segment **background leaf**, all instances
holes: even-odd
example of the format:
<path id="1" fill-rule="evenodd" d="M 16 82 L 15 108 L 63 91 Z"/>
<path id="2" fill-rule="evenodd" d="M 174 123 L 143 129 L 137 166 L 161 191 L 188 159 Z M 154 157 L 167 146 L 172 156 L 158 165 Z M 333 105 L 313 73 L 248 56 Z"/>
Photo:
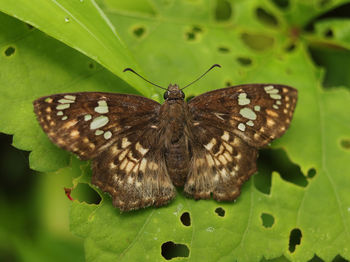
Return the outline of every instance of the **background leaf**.
<path id="1" fill-rule="evenodd" d="M 198 0 L 162 0 L 140 1 L 135 4 L 105 0 L 97 2 L 107 19 L 98 20 L 106 31 L 96 32 L 100 39 L 107 38 L 106 44 L 118 50 L 113 56 L 124 52 L 123 47 L 116 44 L 111 28 L 116 28 L 121 39 L 147 77 L 163 86 L 174 82 L 184 86 L 214 63 L 219 63 L 224 68 L 212 72 L 198 83 L 186 89 L 187 97 L 229 85 L 258 82 L 289 84 L 299 90 L 299 101 L 291 127 L 286 134 L 271 146 L 276 150 L 262 151 L 259 163 L 259 173 L 244 185 L 241 196 L 233 203 L 218 203 L 214 201 L 196 201 L 184 198 L 179 188 L 178 197 L 170 205 L 157 209 L 153 208 L 122 214 L 112 206 L 110 197 L 94 188 L 102 198 L 101 202 L 89 204 L 85 196 L 77 196 L 70 209 L 70 227 L 72 232 L 84 239 L 86 261 L 137 261 L 142 253 L 144 261 L 161 261 L 173 257 L 188 261 L 206 260 L 211 261 L 263 261 L 267 259 L 296 261 L 350 259 L 348 245 L 350 238 L 350 198 L 348 194 L 350 169 L 347 164 L 350 152 L 349 96 L 346 66 L 342 68 L 341 81 L 336 84 L 336 64 L 346 63 L 334 57 L 334 46 L 347 50 L 349 45 L 348 30 L 350 25 L 347 18 L 335 20 L 321 17 L 334 8 L 347 8 L 346 1 L 239 1 L 217 0 L 206 4 Z M 3 54 L 0 60 L 0 109 L 0 131 L 14 135 L 14 146 L 31 151 L 31 168 L 43 171 L 52 171 L 69 164 L 67 168 L 58 172 L 68 172 L 73 178 L 73 194 L 80 185 L 89 183 L 91 175 L 89 166 L 79 161 L 69 161 L 69 155 L 51 145 L 36 124 L 30 102 L 41 95 L 63 92 L 90 91 L 107 91 L 137 93 L 135 89 L 158 100 L 159 93 L 130 81 L 117 71 L 126 63 L 113 65 L 106 52 L 77 38 L 74 33 L 82 34 L 83 30 L 75 25 L 66 29 L 61 21 L 56 22 L 40 11 L 37 19 L 27 10 L 1 3 L 0 9 L 32 23 L 41 30 L 91 57 L 87 57 L 19 21 L 4 15 L 0 16 L 5 26 L 0 34 L 0 48 Z M 77 1 L 71 5 L 65 1 L 59 1 L 65 8 L 81 16 Z M 94 33 L 99 27 L 93 25 L 94 15 L 91 19 L 81 20 Z M 98 14 L 100 9 L 88 1 L 88 14 Z M 95 61 L 130 83 L 133 88 L 110 73 Z M 326 68 L 326 78 L 323 70 L 316 66 L 312 59 Z M 323 82 L 334 89 L 324 91 Z M 322 61 L 324 50 L 331 55 Z M 331 40 L 327 31 L 330 27 L 333 33 Z M 46 25 L 45 21 L 51 21 L 53 25 Z M 85 34 L 82 39 L 90 39 Z M 322 51 L 316 50 L 321 45 Z"/>

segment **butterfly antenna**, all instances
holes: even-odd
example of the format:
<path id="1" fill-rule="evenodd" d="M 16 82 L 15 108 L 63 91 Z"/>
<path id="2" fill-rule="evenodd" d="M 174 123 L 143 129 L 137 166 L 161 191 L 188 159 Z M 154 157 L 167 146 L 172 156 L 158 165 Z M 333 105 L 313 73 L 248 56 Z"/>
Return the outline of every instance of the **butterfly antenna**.
<path id="1" fill-rule="evenodd" d="M 135 74 L 147 82 L 153 85 L 162 89 L 167 90 L 167 89 L 158 85 L 153 83 L 142 76 L 133 70 L 134 69 L 128 68 L 126 68 L 122 71 L 124 72 L 129 71 Z"/>
<path id="2" fill-rule="evenodd" d="M 196 82 L 206 75 L 206 74 L 214 68 L 217 67 L 221 68 L 222 67 L 218 64 L 215 64 L 213 65 L 204 73 L 199 77 L 184 87 L 180 89 L 182 90 Z"/>

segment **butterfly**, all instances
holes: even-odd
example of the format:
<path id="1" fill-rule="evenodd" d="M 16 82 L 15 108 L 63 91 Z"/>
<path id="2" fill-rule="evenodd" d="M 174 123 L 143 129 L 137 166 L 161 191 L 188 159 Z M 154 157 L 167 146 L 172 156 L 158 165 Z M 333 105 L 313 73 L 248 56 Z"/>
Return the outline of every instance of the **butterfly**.
<path id="1" fill-rule="evenodd" d="M 125 94 L 96 92 L 87 92 L 56 94 L 40 98 L 34 101 L 34 111 L 41 126 L 52 142 L 58 146 L 77 155 L 81 160 L 92 160 L 92 183 L 112 196 L 114 205 L 122 211 L 128 211 L 153 206 L 159 207 L 168 203 L 175 197 L 177 187 L 184 187 L 185 195 L 196 199 L 214 199 L 218 201 L 233 201 L 239 196 L 242 184 L 257 171 L 256 163 L 259 149 L 284 134 L 290 125 L 297 100 L 297 90 L 286 85 L 270 84 L 248 84 L 229 87 L 208 92 L 193 98 L 187 104 L 183 91 L 175 84 L 170 84 L 165 90 L 163 104 L 141 96 Z M 213 65 L 208 71 L 219 65 Z"/>

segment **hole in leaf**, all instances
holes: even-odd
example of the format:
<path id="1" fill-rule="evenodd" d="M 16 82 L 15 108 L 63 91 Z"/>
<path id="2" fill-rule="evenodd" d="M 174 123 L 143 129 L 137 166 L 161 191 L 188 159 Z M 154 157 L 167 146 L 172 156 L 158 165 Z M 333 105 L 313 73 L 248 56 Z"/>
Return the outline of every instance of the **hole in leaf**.
<path id="1" fill-rule="evenodd" d="M 309 31 L 314 31 L 314 25 L 320 21 L 325 19 L 328 18 L 334 18 L 338 19 L 345 18 L 350 18 L 350 4 L 348 3 L 346 4 L 340 5 L 336 8 L 331 9 L 327 12 L 324 12 L 319 16 L 311 20 L 308 24 L 304 26 L 304 30 Z"/>
<path id="2" fill-rule="evenodd" d="M 340 142 L 341 147 L 347 150 L 350 150 L 350 139 L 342 139 Z"/>
<path id="3" fill-rule="evenodd" d="M 185 39 L 188 41 L 194 41 L 198 39 L 199 39 L 200 34 L 204 31 L 203 30 L 200 26 L 196 25 L 194 25 L 190 30 L 185 33 Z"/>
<path id="4" fill-rule="evenodd" d="M 324 260 L 323 260 L 315 254 L 313 258 L 307 262 L 324 262 Z"/>
<path id="5" fill-rule="evenodd" d="M 70 196 L 74 199 L 76 199 L 81 202 L 85 202 L 89 204 L 99 204 L 101 200 L 101 198 L 98 193 L 94 190 L 87 184 L 83 183 L 79 183 L 76 188 L 75 188 L 71 191 Z"/>
<path id="6" fill-rule="evenodd" d="M 10 46 L 5 50 L 4 54 L 5 52 L 5 55 L 9 57 L 10 56 L 14 54 L 15 52 L 15 48 L 11 46 Z"/>
<path id="7" fill-rule="evenodd" d="M 296 46 L 295 43 L 291 43 L 293 44 L 290 44 L 284 49 L 288 52 L 293 52 L 291 51 L 295 50 Z"/>
<path id="8" fill-rule="evenodd" d="M 88 65 L 89 69 L 94 69 L 95 68 L 95 64 L 93 62 L 89 62 Z"/>
<path id="9" fill-rule="evenodd" d="M 186 245 L 182 244 L 175 244 L 174 242 L 170 241 L 163 243 L 161 247 L 161 253 L 164 258 L 168 260 L 178 257 L 188 257 L 189 255 L 189 249 Z"/>
<path id="10" fill-rule="evenodd" d="M 275 40 L 271 37 L 261 34 L 255 34 L 247 33 L 243 33 L 241 36 L 242 39 L 245 44 L 253 50 L 262 51 L 272 48 L 274 41 Z"/>
<path id="11" fill-rule="evenodd" d="M 259 175 L 254 177 L 254 183 L 256 188 L 263 193 L 268 194 L 270 193 L 271 181 L 271 176 L 273 171 L 277 171 L 281 176 L 285 180 L 302 187 L 306 187 L 308 185 L 308 181 L 301 171 L 299 166 L 291 162 L 287 155 L 285 151 L 281 149 L 264 149 L 260 151 L 258 161 L 258 165 Z"/>
<path id="12" fill-rule="evenodd" d="M 26 25 L 29 30 L 33 30 L 31 29 L 35 28 L 31 25 L 27 23 L 26 24 Z"/>
<path id="13" fill-rule="evenodd" d="M 215 209 L 215 214 L 216 212 L 218 216 L 223 217 L 225 216 L 225 210 L 221 207 L 219 207 Z"/>
<path id="14" fill-rule="evenodd" d="M 224 22 L 229 20 L 230 19 L 232 14 L 232 10 L 230 2 L 226 0 L 217 0 L 216 2 L 215 13 L 215 17 L 216 21 L 220 22 Z"/>
<path id="15" fill-rule="evenodd" d="M 316 169 L 314 168 L 312 168 L 308 170 L 307 177 L 309 178 L 313 178 L 316 174 Z"/>
<path id="16" fill-rule="evenodd" d="M 185 35 L 186 40 L 190 41 L 194 41 L 196 38 L 196 34 L 192 32 L 187 32 Z"/>
<path id="17" fill-rule="evenodd" d="M 230 49 L 226 47 L 220 46 L 222 47 L 218 47 L 218 51 L 221 53 L 226 53 L 230 52 Z"/>
<path id="18" fill-rule="evenodd" d="M 268 12 L 264 9 L 260 7 L 256 9 L 256 15 L 259 21 L 264 24 L 271 26 L 276 26 L 278 25 L 278 21 L 275 16 Z"/>
<path id="19" fill-rule="evenodd" d="M 323 86 L 326 88 L 331 88 L 342 86 L 349 87 L 350 83 L 350 77 L 348 68 L 350 68 L 350 52 L 346 50 L 339 50 L 332 48 L 326 48 L 322 47 L 312 46 L 309 50 L 314 63 L 321 67 L 325 68 L 325 76 L 323 82 Z"/>
<path id="20" fill-rule="evenodd" d="M 133 30 L 132 31 L 135 37 L 140 38 L 144 36 L 146 31 L 145 27 L 141 26 L 140 26 L 133 28 Z"/>
<path id="21" fill-rule="evenodd" d="M 188 212 L 184 212 L 181 216 L 180 219 L 183 225 L 188 226 L 192 225 L 191 224 L 191 220 L 190 215 Z"/>
<path id="22" fill-rule="evenodd" d="M 325 37 L 331 38 L 335 35 L 334 34 L 332 29 L 329 29 L 325 31 L 324 34 Z"/>
<path id="23" fill-rule="evenodd" d="M 334 262 L 348 262 L 350 261 L 344 258 L 340 255 L 338 255 L 331 261 Z"/>
<path id="24" fill-rule="evenodd" d="M 192 31 L 195 33 L 202 33 L 203 31 L 203 30 L 200 26 L 196 25 L 195 24 L 192 28 Z"/>
<path id="25" fill-rule="evenodd" d="M 238 57 L 237 60 L 242 66 L 248 66 L 252 64 L 252 60 L 250 58 L 246 57 Z"/>
<path id="26" fill-rule="evenodd" d="M 262 213 L 261 215 L 262 223 L 265 228 L 271 228 L 273 226 L 274 222 L 274 217 L 270 214 L 266 213 Z"/>
<path id="27" fill-rule="evenodd" d="M 283 9 L 287 9 L 289 6 L 289 0 L 272 0 L 273 3 L 279 8 L 283 10 Z"/>
<path id="28" fill-rule="evenodd" d="M 300 229 L 296 228 L 291 231 L 289 241 L 289 250 L 292 254 L 295 250 L 297 245 L 300 245 L 302 236 L 302 233 Z"/>

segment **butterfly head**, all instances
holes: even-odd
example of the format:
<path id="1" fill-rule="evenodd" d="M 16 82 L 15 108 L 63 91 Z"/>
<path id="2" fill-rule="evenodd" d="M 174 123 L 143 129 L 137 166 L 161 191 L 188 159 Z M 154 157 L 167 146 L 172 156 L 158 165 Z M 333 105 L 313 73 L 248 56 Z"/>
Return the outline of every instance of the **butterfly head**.
<path id="1" fill-rule="evenodd" d="M 169 84 L 169 85 L 166 92 L 164 94 L 164 96 L 163 96 L 165 100 L 183 100 L 185 98 L 185 94 L 184 93 L 179 87 L 177 84 Z"/>

